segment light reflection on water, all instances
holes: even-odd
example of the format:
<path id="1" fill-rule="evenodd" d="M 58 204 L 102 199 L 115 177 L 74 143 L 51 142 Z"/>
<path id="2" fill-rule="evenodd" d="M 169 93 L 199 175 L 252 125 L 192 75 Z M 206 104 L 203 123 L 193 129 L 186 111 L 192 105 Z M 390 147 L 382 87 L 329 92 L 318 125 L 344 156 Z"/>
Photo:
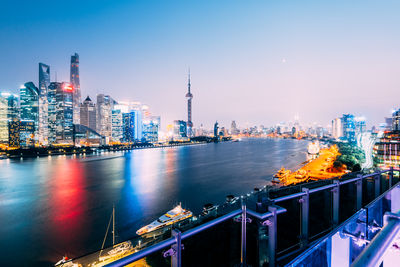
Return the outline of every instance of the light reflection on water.
<path id="1" fill-rule="evenodd" d="M 0 264 L 10 266 L 26 266 L 26 262 L 36 265 L 45 265 L 50 266 L 65 254 L 71 257 L 77 256 L 100 249 L 113 204 L 116 204 L 117 233 L 120 241 L 132 237 L 139 227 L 152 221 L 179 202 L 196 214 L 200 212 L 206 202 L 217 203 L 223 202 L 228 194 L 240 195 L 249 192 L 255 187 L 262 187 L 281 166 L 294 168 L 305 159 L 306 141 L 270 139 L 246 139 L 238 143 L 223 143 L 169 148 L 136 150 L 132 152 L 113 152 L 96 155 L 76 156 L 56 156 L 19 160 L 0 160 L 0 218 L 2 222 L 0 229 Z"/>

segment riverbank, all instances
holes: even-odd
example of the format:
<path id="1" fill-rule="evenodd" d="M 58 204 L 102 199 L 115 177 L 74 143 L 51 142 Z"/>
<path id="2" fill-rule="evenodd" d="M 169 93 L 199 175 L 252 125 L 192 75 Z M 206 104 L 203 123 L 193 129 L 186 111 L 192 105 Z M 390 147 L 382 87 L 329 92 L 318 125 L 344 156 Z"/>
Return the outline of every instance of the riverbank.
<path id="1" fill-rule="evenodd" d="M 129 145 L 114 145 L 94 147 L 80 146 L 82 147 L 70 146 L 60 146 L 44 147 L 22 148 L 0 151 L 0 159 L 13 158 L 27 158 L 42 157 L 60 155 L 86 155 L 95 154 L 99 152 L 106 151 L 129 151 L 141 149 L 158 148 L 166 148 L 173 147 L 188 146 L 211 143 L 214 141 L 205 140 L 203 141 L 179 142 L 171 142 L 167 144 L 163 144 L 141 143 Z M 223 139 L 218 142 L 228 142 L 233 140 L 227 139 Z"/>

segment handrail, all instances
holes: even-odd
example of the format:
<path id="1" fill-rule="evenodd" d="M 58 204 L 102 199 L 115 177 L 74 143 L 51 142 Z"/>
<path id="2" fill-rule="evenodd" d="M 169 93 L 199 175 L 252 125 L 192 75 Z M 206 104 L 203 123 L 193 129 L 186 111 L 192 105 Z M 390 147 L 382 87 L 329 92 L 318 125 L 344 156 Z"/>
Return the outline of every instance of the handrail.
<path id="1" fill-rule="evenodd" d="M 191 229 L 185 232 L 181 233 L 180 238 L 182 240 L 188 238 L 212 227 L 218 224 L 241 214 L 247 214 L 262 220 L 274 216 L 274 212 L 268 211 L 262 214 L 248 209 L 247 210 L 237 209 L 227 214 Z M 276 203 L 301 197 L 317 192 L 337 187 L 341 185 L 356 182 L 367 178 L 376 176 L 386 172 L 390 172 L 397 169 L 392 168 L 391 170 L 378 171 L 372 174 L 363 175 L 350 179 L 342 181 L 335 180 L 338 182 L 307 190 L 309 192 L 300 192 L 279 197 L 271 200 L 274 203 Z M 147 256 L 152 253 L 170 246 L 176 244 L 177 240 L 174 236 L 150 246 L 135 253 L 108 264 L 104 266 L 124 266 Z M 278 206 L 277 205 L 275 214 L 280 214 L 286 212 L 286 209 Z M 400 230 L 400 222 L 399 224 L 399 232 Z"/>
<path id="2" fill-rule="evenodd" d="M 393 243 L 396 238 L 400 232 L 400 212 L 396 213 L 392 213 L 386 212 L 384 217 L 387 223 L 382 229 L 372 240 L 369 245 L 356 259 L 351 266 L 354 267 L 379 266 L 386 251 Z"/>
<path id="3" fill-rule="evenodd" d="M 152 253 L 157 251 L 168 247 L 176 243 L 175 237 L 171 237 L 167 239 L 144 249 L 113 262 L 104 266 L 124 266 L 147 256 Z M 212 227 L 220 223 L 238 215 L 243 211 L 241 209 L 237 209 L 225 215 L 220 217 L 201 225 L 196 227 L 181 234 L 181 238 L 182 240 Z"/>

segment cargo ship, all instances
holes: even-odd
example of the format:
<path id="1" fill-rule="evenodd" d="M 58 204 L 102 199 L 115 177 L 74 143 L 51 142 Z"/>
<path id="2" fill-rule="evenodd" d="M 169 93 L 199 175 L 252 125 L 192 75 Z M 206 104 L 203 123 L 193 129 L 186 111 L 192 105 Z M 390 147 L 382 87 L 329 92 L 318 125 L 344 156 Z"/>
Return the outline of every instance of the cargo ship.
<path id="1" fill-rule="evenodd" d="M 158 219 L 136 231 L 136 234 L 141 235 L 160 229 L 173 224 L 177 222 L 182 221 L 189 218 L 193 215 L 191 211 L 183 209 L 180 203 L 178 206 L 177 206 L 173 209 L 169 211 Z"/>

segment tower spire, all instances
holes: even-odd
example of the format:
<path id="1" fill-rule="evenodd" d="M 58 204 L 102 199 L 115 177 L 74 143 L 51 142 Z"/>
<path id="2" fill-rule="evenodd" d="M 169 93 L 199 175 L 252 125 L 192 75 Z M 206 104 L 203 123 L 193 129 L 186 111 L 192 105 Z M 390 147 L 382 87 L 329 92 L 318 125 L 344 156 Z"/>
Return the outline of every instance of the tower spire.
<path id="1" fill-rule="evenodd" d="M 190 73 L 190 67 L 188 70 L 188 91 L 185 97 L 187 98 L 188 117 L 187 124 L 187 133 L 188 137 L 192 137 L 193 136 L 192 129 L 193 125 L 192 120 L 192 100 L 193 96 L 191 92 L 191 88 Z"/>

